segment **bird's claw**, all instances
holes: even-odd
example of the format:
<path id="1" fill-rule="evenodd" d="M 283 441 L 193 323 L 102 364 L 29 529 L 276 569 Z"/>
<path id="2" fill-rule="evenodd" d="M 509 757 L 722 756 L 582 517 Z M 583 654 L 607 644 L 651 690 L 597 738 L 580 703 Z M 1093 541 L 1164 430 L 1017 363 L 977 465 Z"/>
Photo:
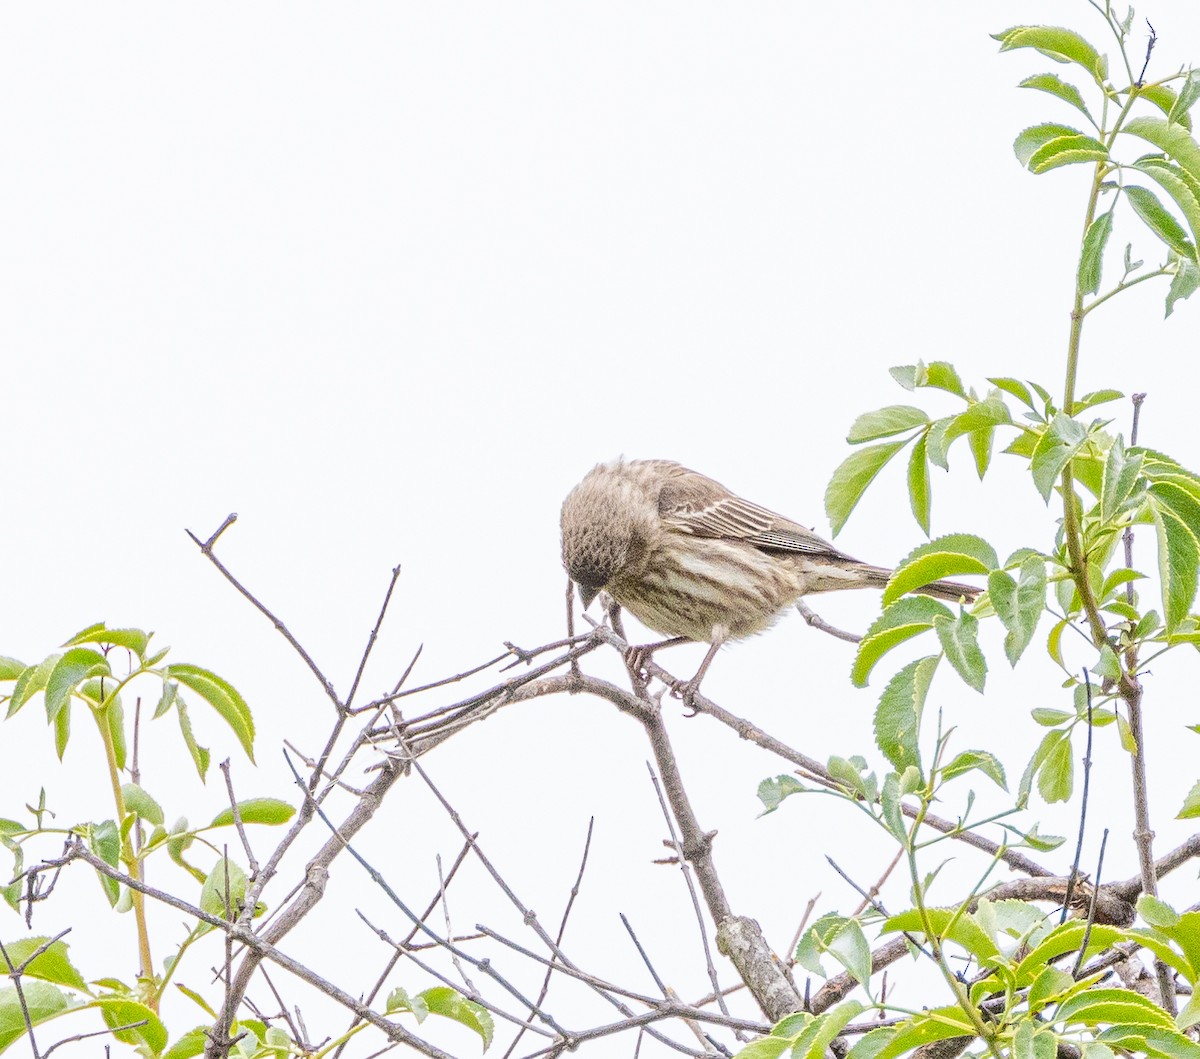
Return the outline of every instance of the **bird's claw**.
<path id="1" fill-rule="evenodd" d="M 684 717 L 694 717 L 700 712 L 695 701 L 699 691 L 698 683 L 694 678 L 689 680 L 676 680 L 671 686 L 671 695 L 680 700 L 685 709 Z"/>
<path id="2" fill-rule="evenodd" d="M 646 645 L 631 645 L 625 648 L 624 659 L 627 668 L 632 678 L 643 687 L 649 684 L 650 677 L 647 669 L 652 657 L 652 653 Z"/>

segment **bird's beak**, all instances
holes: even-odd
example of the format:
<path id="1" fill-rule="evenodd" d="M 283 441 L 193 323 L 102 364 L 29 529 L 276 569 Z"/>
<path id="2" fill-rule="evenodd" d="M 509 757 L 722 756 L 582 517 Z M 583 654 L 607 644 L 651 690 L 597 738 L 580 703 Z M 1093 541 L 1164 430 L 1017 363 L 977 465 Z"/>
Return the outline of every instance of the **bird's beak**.
<path id="1" fill-rule="evenodd" d="M 600 589 L 580 584 L 576 586 L 585 611 L 587 609 L 598 594 Z"/>

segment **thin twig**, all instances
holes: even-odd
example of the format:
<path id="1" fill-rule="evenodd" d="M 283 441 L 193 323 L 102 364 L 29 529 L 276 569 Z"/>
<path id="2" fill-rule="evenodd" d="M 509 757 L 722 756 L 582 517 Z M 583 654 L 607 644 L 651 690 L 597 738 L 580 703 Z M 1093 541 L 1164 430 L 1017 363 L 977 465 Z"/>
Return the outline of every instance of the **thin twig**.
<path id="1" fill-rule="evenodd" d="M 230 761 L 227 757 L 219 766 L 224 777 L 229 799 L 234 825 L 247 858 L 251 877 L 258 876 L 259 866 L 245 832 L 239 806 L 232 786 Z"/>
<path id="2" fill-rule="evenodd" d="M 398 565 L 393 568 L 391 576 L 382 605 L 375 623 L 370 633 L 349 692 L 346 698 L 345 706 L 348 710 L 352 705 L 370 654 L 377 640 L 380 629 L 385 617 L 402 567 Z"/>
<path id="3" fill-rule="evenodd" d="M 862 639 L 861 635 L 839 629 L 831 625 L 816 613 L 801 599 L 795 605 L 797 609 L 809 626 L 842 640 L 853 643 L 859 643 Z"/>
<path id="4" fill-rule="evenodd" d="M 1076 848 L 1072 864 L 1067 892 L 1060 918 L 1060 924 L 1064 922 L 1068 913 L 1079 868 L 1085 833 L 1086 818 L 1089 799 L 1089 788 L 1093 734 L 1093 705 L 1092 688 L 1089 671 L 1085 667 L 1083 671 L 1085 683 L 1087 711 L 1087 730 L 1085 752 L 1083 763 L 1083 777 L 1079 823 Z"/>
<path id="5" fill-rule="evenodd" d="M 1096 885 L 1093 890 L 1092 899 L 1090 903 L 1084 935 L 1080 945 L 1079 952 L 1071 974 L 1077 979 L 1085 957 L 1093 925 L 1095 921 L 1096 903 L 1101 875 L 1108 833 L 1107 827 L 1103 832 L 1097 864 L 1095 881 Z"/>

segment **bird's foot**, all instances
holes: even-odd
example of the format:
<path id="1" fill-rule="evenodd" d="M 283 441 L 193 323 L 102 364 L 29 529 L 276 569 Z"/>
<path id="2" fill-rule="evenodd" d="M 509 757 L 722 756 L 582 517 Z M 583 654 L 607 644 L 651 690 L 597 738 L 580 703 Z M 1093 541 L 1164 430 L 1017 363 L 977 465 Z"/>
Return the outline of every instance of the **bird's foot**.
<path id="1" fill-rule="evenodd" d="M 650 678 L 647 668 L 652 658 L 653 649 L 655 645 L 629 645 L 624 652 L 624 660 L 631 677 L 637 685 L 643 689 L 648 686 Z"/>
<path id="2" fill-rule="evenodd" d="M 695 701 L 699 693 L 699 687 L 700 681 L 694 677 L 688 680 L 676 680 L 671 685 L 671 695 L 680 700 L 685 709 L 684 717 L 694 717 L 700 712 Z"/>

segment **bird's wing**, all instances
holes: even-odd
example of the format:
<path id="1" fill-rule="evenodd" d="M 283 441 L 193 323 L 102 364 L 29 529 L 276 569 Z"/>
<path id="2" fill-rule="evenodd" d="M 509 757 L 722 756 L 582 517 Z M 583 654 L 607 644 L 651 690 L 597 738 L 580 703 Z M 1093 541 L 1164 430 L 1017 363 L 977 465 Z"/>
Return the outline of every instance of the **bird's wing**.
<path id="1" fill-rule="evenodd" d="M 702 537 L 741 540 L 767 550 L 802 553 L 852 560 L 814 532 L 774 512 L 737 496 L 710 478 L 682 467 L 665 482 L 659 497 L 659 516 L 673 530 Z"/>

